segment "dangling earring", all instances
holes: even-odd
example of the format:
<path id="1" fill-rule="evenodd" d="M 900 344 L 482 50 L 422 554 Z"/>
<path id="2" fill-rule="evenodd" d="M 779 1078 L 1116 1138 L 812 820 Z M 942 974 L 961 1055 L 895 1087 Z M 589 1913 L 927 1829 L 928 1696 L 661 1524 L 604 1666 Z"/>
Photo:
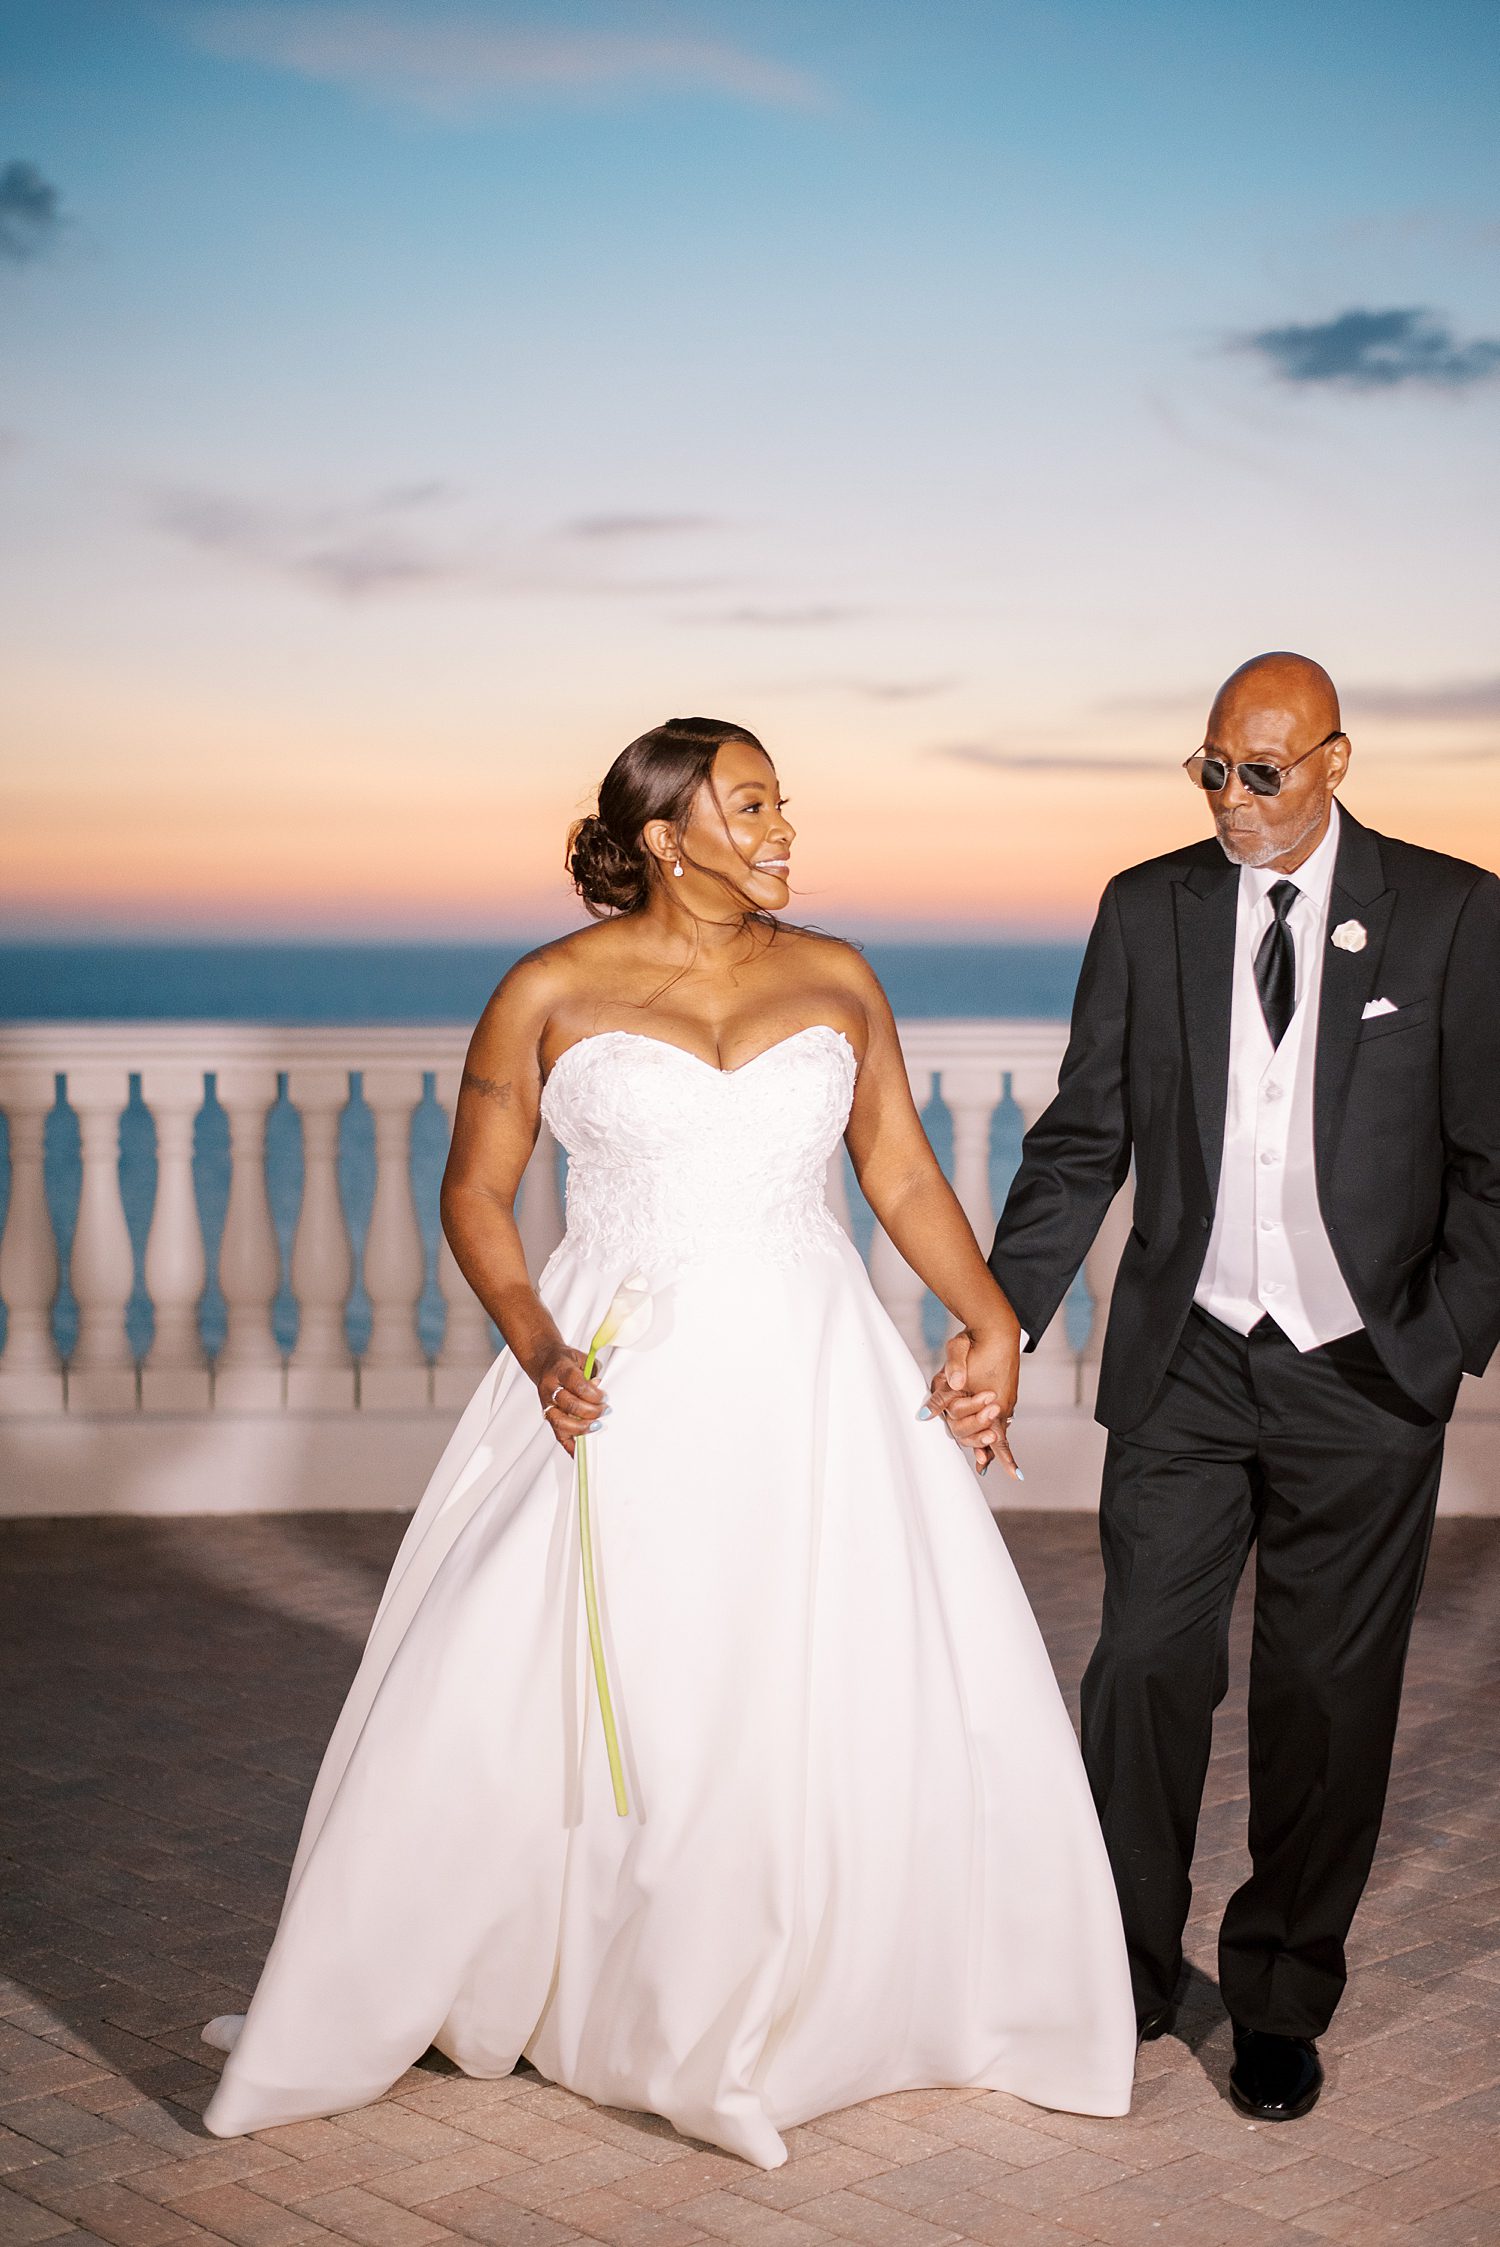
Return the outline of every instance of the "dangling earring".
<path id="1" fill-rule="evenodd" d="M 673 873 L 676 878 L 682 878 L 683 874 L 683 867 L 680 857 L 674 862 Z"/>

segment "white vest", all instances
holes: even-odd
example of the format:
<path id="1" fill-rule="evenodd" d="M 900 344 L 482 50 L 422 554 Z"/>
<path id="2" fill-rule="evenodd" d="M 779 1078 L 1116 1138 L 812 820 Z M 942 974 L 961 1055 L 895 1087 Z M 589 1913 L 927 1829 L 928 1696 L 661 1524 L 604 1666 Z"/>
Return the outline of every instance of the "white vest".
<path id="1" fill-rule="evenodd" d="M 1319 1208 L 1315 1174 L 1313 1092 L 1322 974 L 1340 821 L 1335 803 L 1326 837 L 1293 876 L 1242 866 L 1239 878 L 1225 1128 L 1215 1218 L 1195 1298 L 1198 1307 L 1243 1335 L 1268 1314 L 1299 1351 L 1306 1352 L 1359 1329 L 1363 1323 L 1337 1263 Z M 1254 956 L 1274 917 L 1269 891 L 1282 879 L 1291 879 L 1302 893 L 1287 915 L 1296 955 L 1296 1006 L 1279 1048 L 1272 1048 L 1254 978 Z"/>

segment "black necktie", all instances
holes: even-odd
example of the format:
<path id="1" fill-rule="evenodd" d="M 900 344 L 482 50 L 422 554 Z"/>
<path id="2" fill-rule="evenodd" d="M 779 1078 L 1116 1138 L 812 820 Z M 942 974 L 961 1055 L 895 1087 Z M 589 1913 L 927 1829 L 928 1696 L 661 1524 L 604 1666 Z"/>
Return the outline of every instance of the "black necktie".
<path id="1" fill-rule="evenodd" d="M 1255 981 L 1263 1014 L 1274 1048 L 1279 1046 L 1295 1010 L 1296 964 L 1294 940 L 1287 924 L 1290 909 L 1301 894 L 1296 884 L 1283 879 L 1274 885 L 1269 894 L 1275 918 L 1258 947 L 1254 962 Z"/>

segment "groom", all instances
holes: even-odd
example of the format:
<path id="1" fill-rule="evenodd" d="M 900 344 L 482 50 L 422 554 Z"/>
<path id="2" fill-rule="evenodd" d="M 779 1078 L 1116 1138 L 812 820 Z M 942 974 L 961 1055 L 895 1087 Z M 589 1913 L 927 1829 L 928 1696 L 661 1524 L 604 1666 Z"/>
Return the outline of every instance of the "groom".
<path id="1" fill-rule="evenodd" d="M 1109 1432 L 1099 1517 L 1106 1583 L 1100 1638 L 1082 1684 L 1083 1750 L 1120 1896 L 1142 2037 L 1170 2027 L 1214 1708 L 1226 1690 L 1230 1606 L 1252 1544 L 1258 1551 L 1249 1715 L 1250 1877 L 1228 1902 L 1219 1939 L 1220 1986 L 1235 2029 L 1231 2095 L 1241 2112 L 1272 2121 L 1306 2114 L 1323 2083 L 1316 2048 L 1345 1987 L 1345 1938 L 1368 1875 L 1383 1809 L 1406 1649 L 1436 1502 L 1444 1432 L 1464 1372 L 1481 1374 L 1500 1336 L 1500 880 L 1475 866 L 1368 830 L 1334 802 L 1351 755 L 1331 679 L 1309 659 L 1279 652 L 1250 660 L 1221 687 L 1188 774 L 1204 791 L 1216 836 L 1128 870 L 1109 883 L 1087 948 L 1056 1099 L 1029 1132 L 989 1261 L 1031 1338 L 1049 1325 L 1134 1158 L 1134 1223 L 1115 1284 L 1100 1372 L 1097 1414 Z M 955 1399 L 954 1431 L 975 1442 L 985 1415 Z M 948 1381 L 962 1385 L 963 1341 L 950 1352 Z"/>

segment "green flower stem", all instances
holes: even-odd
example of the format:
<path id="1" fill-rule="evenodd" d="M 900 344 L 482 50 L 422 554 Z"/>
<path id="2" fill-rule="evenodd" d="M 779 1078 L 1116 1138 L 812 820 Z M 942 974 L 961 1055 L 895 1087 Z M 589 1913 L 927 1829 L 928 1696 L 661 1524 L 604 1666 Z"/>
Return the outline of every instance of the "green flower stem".
<path id="1" fill-rule="evenodd" d="M 605 1737 L 616 1811 L 621 1816 L 628 1815 L 628 1801 L 600 1628 L 595 1577 L 586 1438 L 581 1434 L 576 1440 L 579 1517 L 584 1592 L 591 1659 Z M 597 1340 L 590 1348 L 584 1366 L 585 1378 L 592 1378 L 597 1354 Z"/>

